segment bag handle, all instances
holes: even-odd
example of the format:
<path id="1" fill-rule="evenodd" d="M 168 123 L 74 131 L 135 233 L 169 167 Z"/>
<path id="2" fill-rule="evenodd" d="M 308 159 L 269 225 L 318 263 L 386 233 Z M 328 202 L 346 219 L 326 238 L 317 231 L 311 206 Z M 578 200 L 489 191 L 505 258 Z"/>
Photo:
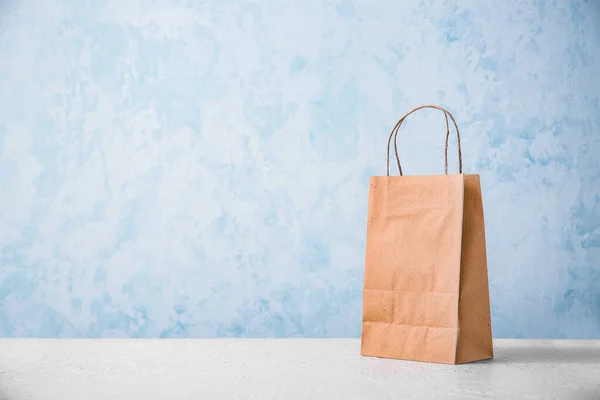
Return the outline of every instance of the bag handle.
<path id="1" fill-rule="evenodd" d="M 427 104 L 416 107 L 407 113 L 396 123 L 389 136 L 387 147 L 387 160 L 386 165 L 387 171 L 386 176 L 390 176 L 390 159 L 389 155 L 392 136 L 394 139 L 394 148 L 398 167 L 400 176 L 403 176 L 397 146 L 397 137 L 399 129 L 407 117 L 411 114 L 421 109 L 428 108 L 438 109 L 444 113 L 446 125 L 445 152 L 444 154 L 445 164 L 445 174 L 448 174 L 448 146 L 450 131 L 448 117 L 452 120 L 457 134 L 458 154 L 459 170 L 459 174 L 462 174 L 462 154 L 459 129 L 455 120 L 451 113 L 443 108 L 436 105 Z"/>

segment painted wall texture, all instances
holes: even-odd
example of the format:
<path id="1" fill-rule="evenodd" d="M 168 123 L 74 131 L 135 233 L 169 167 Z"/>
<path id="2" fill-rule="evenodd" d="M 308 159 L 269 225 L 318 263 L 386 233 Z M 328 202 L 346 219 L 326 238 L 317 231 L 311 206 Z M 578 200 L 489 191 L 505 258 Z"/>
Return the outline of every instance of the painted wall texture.
<path id="1" fill-rule="evenodd" d="M 420 103 L 438 103 L 452 110 L 461 126 L 465 172 L 481 174 L 485 207 L 494 336 L 499 337 L 599 338 L 600 329 L 600 1 L 506 1 L 214 0 L 209 1 L 71 0 L 55 1 L 1 0 L 0 9 L 0 335 L 12 337 L 355 337 L 360 335 L 368 176 L 385 174 L 385 145 L 390 129 L 403 112 Z M 406 174 L 443 173 L 444 118 L 432 111 L 414 115 L 400 134 L 400 150 Z M 456 171 L 455 139 L 450 164 Z"/>

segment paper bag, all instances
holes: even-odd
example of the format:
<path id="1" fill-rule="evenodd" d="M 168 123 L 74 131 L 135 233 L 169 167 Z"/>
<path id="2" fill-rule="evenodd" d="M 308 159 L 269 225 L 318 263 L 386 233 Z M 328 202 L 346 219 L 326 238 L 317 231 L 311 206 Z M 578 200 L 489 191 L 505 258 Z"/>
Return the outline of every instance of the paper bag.
<path id="1" fill-rule="evenodd" d="M 462 174 L 462 155 L 460 149 L 460 135 L 454 117 L 440 106 L 426 105 L 415 108 L 400 119 L 392 131 L 388 143 L 388 159 L 387 176 L 371 177 L 369 197 L 364 284 L 363 316 L 361 355 L 410 360 L 455 364 L 491 358 L 493 354 L 483 209 L 479 175 Z M 446 124 L 445 175 L 425 176 L 403 176 L 396 144 L 398 130 L 407 116 L 422 108 L 436 108 L 444 113 Z M 452 120 L 458 137 L 459 157 L 459 174 L 448 174 L 447 154 L 449 130 L 448 117 Z M 400 176 L 389 176 L 389 150 L 392 137 Z"/>

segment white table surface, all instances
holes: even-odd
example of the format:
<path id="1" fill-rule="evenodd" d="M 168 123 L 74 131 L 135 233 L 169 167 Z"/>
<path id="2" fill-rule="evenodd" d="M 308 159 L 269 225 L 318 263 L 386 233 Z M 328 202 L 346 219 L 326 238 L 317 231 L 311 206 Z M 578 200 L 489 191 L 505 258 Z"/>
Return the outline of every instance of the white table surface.
<path id="1" fill-rule="evenodd" d="M 600 399 L 600 341 L 565 341 L 495 340 L 495 360 L 455 366 L 361 357 L 358 339 L 251 339 L 135 340 L 0 339 L 0 399 L 4 400 L 161 399 L 346 399 L 556 399 Z"/>

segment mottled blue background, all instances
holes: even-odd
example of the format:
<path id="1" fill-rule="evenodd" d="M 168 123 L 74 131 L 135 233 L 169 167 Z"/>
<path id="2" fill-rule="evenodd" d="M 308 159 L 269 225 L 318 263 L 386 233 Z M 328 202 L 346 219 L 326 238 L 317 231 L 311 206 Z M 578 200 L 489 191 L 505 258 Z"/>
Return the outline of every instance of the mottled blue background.
<path id="1" fill-rule="evenodd" d="M 210 336 L 357 337 L 360 330 L 368 177 L 385 173 L 385 147 L 388 131 L 402 113 L 421 103 L 439 103 L 452 110 L 462 129 L 465 172 L 481 173 L 485 207 L 494 336 L 600 338 L 600 1 L 485 1 L 217 0 L 205 1 L 87 0 L 0 0 L 0 335 L 58 337 L 202 337 Z M 400 146 L 406 174 L 443 173 L 443 118 L 432 111 L 413 116 L 401 134 Z M 457 168 L 453 141 L 451 167 Z"/>

